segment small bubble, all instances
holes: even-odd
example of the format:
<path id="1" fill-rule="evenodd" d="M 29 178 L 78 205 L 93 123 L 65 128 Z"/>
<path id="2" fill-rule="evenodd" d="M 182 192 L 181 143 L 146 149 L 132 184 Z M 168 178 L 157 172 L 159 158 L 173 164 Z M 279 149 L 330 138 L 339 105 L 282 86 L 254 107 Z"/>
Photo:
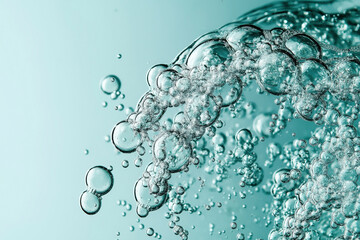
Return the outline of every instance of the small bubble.
<path id="1" fill-rule="evenodd" d="M 130 204 L 128 204 L 124 207 L 126 207 L 126 210 L 130 211 L 132 209 L 132 205 Z"/>
<path id="2" fill-rule="evenodd" d="M 154 233 L 153 227 L 152 229 L 151 227 L 146 230 L 146 234 L 149 236 L 152 236 Z"/>
<path id="3" fill-rule="evenodd" d="M 134 160 L 134 165 L 137 167 L 141 167 L 142 166 L 142 162 L 143 162 L 141 158 L 139 158 L 139 157 Z"/>
<path id="4" fill-rule="evenodd" d="M 86 184 L 88 188 L 96 192 L 97 194 L 104 195 L 109 192 L 112 188 L 114 180 L 111 172 L 112 168 L 108 169 L 102 166 L 96 166 L 90 169 L 89 169 L 86 175 Z"/>
<path id="5" fill-rule="evenodd" d="M 128 160 L 123 160 L 122 162 L 122 166 L 123 168 L 127 168 L 129 165 L 129 164 Z"/>
<path id="6" fill-rule="evenodd" d="M 124 109 L 124 105 L 122 104 L 117 105 L 119 106 L 115 106 L 115 110 L 122 111 Z"/>
<path id="7" fill-rule="evenodd" d="M 182 195 L 186 192 L 185 191 L 184 187 L 180 186 L 178 186 L 176 190 L 177 194 Z"/>

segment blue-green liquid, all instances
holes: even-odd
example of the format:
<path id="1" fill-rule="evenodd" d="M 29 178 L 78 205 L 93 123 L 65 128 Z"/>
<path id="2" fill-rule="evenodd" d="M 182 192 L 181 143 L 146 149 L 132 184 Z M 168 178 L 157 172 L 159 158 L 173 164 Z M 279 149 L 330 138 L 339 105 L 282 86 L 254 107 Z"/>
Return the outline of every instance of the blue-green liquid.
<path id="1" fill-rule="evenodd" d="M 318 3 L 280 3 L 255 10 L 216 31 L 203 35 L 176 57 L 174 62 L 168 65 L 157 65 L 149 70 L 147 78 L 149 90 L 139 101 L 134 111 L 125 119 L 116 124 L 111 135 L 112 143 L 119 152 L 136 155 L 134 165 L 143 170 L 134 186 L 134 195 L 138 206 L 132 206 L 118 202 L 130 211 L 135 211 L 139 218 L 150 218 L 169 226 L 169 230 L 182 239 L 356 239 L 360 237 L 360 221 L 358 215 L 360 208 L 358 177 L 360 173 L 360 142 L 358 125 L 360 82 L 359 39 L 359 11 L 357 7 L 338 10 L 341 0 Z M 101 167 L 94 167 L 86 177 L 87 188 L 80 200 L 83 210 L 90 215 L 100 211 L 101 201 L 111 189 L 113 180 L 112 171 Z M 121 95 L 120 88 L 121 84 L 115 76 L 107 76 L 101 83 L 101 90 L 113 99 Z M 153 229 L 139 227 L 148 236 L 162 238 L 154 223 Z M 129 162 L 125 160 L 121 163 L 124 169 L 128 168 Z M 159 219 L 159 211 L 165 214 L 163 219 Z M 131 233 L 136 228 L 130 226 Z M 99 174 L 93 173 L 96 168 Z"/>

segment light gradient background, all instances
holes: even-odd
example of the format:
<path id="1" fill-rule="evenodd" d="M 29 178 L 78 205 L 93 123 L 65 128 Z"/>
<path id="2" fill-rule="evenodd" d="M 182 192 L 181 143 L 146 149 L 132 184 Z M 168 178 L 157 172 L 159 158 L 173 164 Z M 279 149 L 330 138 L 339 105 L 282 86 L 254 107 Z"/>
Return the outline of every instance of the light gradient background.
<path id="1" fill-rule="evenodd" d="M 233 20 L 247 11 L 269 2 L 265 0 L 144 0 L 90 1 L 38 0 L 34 1 L 0 0 L 0 90 L 1 118 L 0 158 L 2 164 L 0 176 L 0 239 L 8 240 L 17 239 L 95 239 L 117 239 L 116 232 L 121 232 L 119 239 L 147 239 L 144 231 L 129 232 L 129 226 L 135 224 L 136 215 L 129 211 L 127 217 L 121 217 L 122 209 L 116 207 L 116 200 L 125 199 L 135 206 L 132 193 L 134 184 L 142 170 L 135 169 L 132 163 L 134 156 L 128 156 L 131 166 L 127 171 L 121 168 L 121 156 L 116 154 L 111 144 L 105 142 L 104 138 L 116 123 L 125 117 L 125 113 L 113 110 L 115 105 L 122 103 L 127 107 L 134 107 L 140 97 L 147 89 L 145 77 L 148 69 L 154 64 L 171 62 L 176 55 L 196 38 Z M 94 165 L 114 166 L 115 183 L 113 190 L 104 197 L 101 211 L 95 216 L 84 215 L 79 206 L 79 196 L 85 189 L 84 177 L 87 170 Z M 107 74 L 114 74 L 120 77 L 122 84 L 121 90 L 127 97 L 123 100 L 111 100 L 99 90 L 99 80 Z M 162 215 L 152 214 L 152 219 L 144 219 L 145 226 L 158 221 L 156 230 L 162 234 L 164 239 L 178 239 L 169 230 Z M 103 108 L 101 104 L 107 100 L 110 106 Z M 117 59 L 118 52 L 124 56 L 121 60 Z M 89 155 L 84 156 L 84 149 L 89 149 Z"/>

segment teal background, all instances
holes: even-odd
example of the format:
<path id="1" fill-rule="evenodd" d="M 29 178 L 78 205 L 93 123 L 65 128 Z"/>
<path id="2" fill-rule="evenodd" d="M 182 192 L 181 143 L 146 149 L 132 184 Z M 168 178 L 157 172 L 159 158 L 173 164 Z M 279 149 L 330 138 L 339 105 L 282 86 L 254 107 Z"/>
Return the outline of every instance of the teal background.
<path id="1" fill-rule="evenodd" d="M 88 1 L 40 0 L 34 1 L 0 0 L 0 77 L 1 119 L 0 157 L 2 164 L 0 179 L 1 196 L 0 203 L 0 239 L 139 239 L 147 239 L 143 230 L 130 233 L 129 226 L 133 225 L 138 229 L 134 212 L 127 212 L 126 218 L 120 215 L 125 210 L 115 206 L 118 199 L 127 199 L 135 207 L 132 191 L 133 185 L 143 171 L 132 166 L 134 155 L 124 156 L 116 154 L 112 145 L 104 141 L 104 136 L 108 135 L 115 124 L 125 118 L 125 113 L 113 110 L 115 105 L 122 103 L 127 107 L 134 107 L 140 97 L 147 89 L 146 72 L 154 64 L 171 62 L 177 54 L 199 36 L 231 21 L 247 11 L 270 1 L 263 0 L 186 0 L 178 1 L 170 0 Z M 103 198 L 101 211 L 95 216 L 84 215 L 79 206 L 79 195 L 86 189 L 84 179 L 86 171 L 94 165 L 114 166 L 115 183 L 113 190 Z M 125 99 L 111 100 L 99 90 L 99 80 L 107 74 L 114 74 L 120 77 L 122 84 L 121 91 L 126 95 Z M 147 226 L 156 225 L 155 230 L 163 235 L 163 239 L 177 239 L 168 228 L 162 212 L 153 214 L 142 222 Z M 125 158 L 129 159 L 130 167 L 126 170 L 122 169 L 121 160 Z M 102 107 L 103 100 L 109 103 L 107 108 Z M 84 156 L 84 149 L 89 149 L 89 155 Z M 123 55 L 122 59 L 117 59 L 118 52 Z M 119 230 L 120 237 L 115 236 Z"/>

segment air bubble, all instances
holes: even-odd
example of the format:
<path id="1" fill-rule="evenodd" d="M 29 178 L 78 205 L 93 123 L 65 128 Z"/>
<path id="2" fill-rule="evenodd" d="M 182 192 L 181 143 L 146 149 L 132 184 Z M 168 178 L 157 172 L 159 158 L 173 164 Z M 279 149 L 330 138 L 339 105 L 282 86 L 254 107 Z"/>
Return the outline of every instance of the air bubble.
<path id="1" fill-rule="evenodd" d="M 113 75 L 108 75 L 102 79 L 100 83 L 100 87 L 101 89 L 104 93 L 109 95 L 113 93 L 116 94 L 116 92 L 120 89 L 121 85 L 120 79 L 117 76 Z"/>
<path id="2" fill-rule="evenodd" d="M 128 160 L 123 160 L 122 162 L 122 166 L 123 168 L 127 168 L 129 165 L 129 164 Z"/>
<path id="3" fill-rule="evenodd" d="M 80 205 L 82 209 L 86 214 L 91 215 L 95 214 L 100 210 L 101 204 L 101 200 L 94 194 L 90 192 L 86 191 L 84 191 L 81 196 L 80 199 Z"/>
<path id="4" fill-rule="evenodd" d="M 141 144 L 141 137 L 139 133 L 134 130 L 129 122 L 125 121 L 121 121 L 113 128 L 112 135 L 112 142 L 115 147 L 120 151 L 126 153 L 135 151 L 137 147 Z"/>
<path id="5" fill-rule="evenodd" d="M 149 228 L 146 230 L 146 234 L 149 236 L 153 236 L 154 235 L 154 231 L 153 228 Z"/>

